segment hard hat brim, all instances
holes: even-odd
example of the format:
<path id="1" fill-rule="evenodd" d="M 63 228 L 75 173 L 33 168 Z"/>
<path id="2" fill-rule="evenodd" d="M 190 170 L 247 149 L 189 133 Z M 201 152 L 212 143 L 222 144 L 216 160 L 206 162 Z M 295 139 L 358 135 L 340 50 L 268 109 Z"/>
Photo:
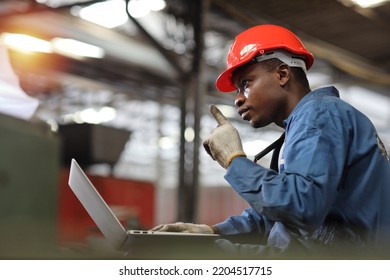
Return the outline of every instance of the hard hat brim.
<path id="1" fill-rule="evenodd" d="M 234 68 L 230 68 L 226 70 L 220 74 L 216 81 L 216 88 L 221 92 L 231 92 L 236 90 L 236 88 L 233 84 L 231 80 L 232 76 L 232 72 L 236 69 L 236 67 Z"/>

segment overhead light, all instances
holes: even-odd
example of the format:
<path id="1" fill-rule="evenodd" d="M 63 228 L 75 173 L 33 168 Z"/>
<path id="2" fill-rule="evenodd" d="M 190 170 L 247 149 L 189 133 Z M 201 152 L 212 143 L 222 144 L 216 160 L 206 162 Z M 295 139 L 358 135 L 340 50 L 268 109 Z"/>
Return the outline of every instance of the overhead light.
<path id="1" fill-rule="evenodd" d="M 149 14 L 150 12 L 150 10 L 148 6 L 143 3 L 145 1 L 139 0 L 130 0 L 128 6 L 128 10 L 131 16 L 135 18 L 140 18 L 145 16 Z"/>
<path id="2" fill-rule="evenodd" d="M 130 0 L 128 6 L 128 11 L 132 17 L 137 18 L 139 18 L 147 15 L 152 11 L 158 11 L 162 10 L 166 7 L 166 3 L 165 0 Z"/>
<path id="3" fill-rule="evenodd" d="M 383 3 L 390 1 L 388 0 L 351 0 L 351 2 L 352 2 L 363 8 L 373 8 L 385 4 Z"/>
<path id="4" fill-rule="evenodd" d="M 99 110 L 99 114 L 101 122 L 108 122 L 116 118 L 117 112 L 118 111 L 114 108 L 105 106 Z"/>
<path id="5" fill-rule="evenodd" d="M 60 38 L 53 38 L 52 41 L 54 51 L 62 55 L 63 55 L 75 58 L 85 57 L 100 58 L 104 57 L 105 54 L 103 49 L 99 47 L 72 39 Z"/>
<path id="6" fill-rule="evenodd" d="M 78 16 L 85 20 L 89 21 L 107 28 L 114 28 L 118 26 L 122 25 L 127 22 L 128 18 L 126 11 L 126 4 L 124 0 L 111 0 L 109 1 L 99 2 L 80 9 L 75 7 L 71 10 L 73 14 Z M 135 18 L 139 18 L 148 15 L 152 11 L 158 11 L 163 9 L 167 6 L 165 0 L 130 0 L 128 4 L 128 11 L 131 16 Z"/>
<path id="7" fill-rule="evenodd" d="M 166 3 L 165 0 L 144 0 L 140 2 L 143 2 L 148 5 L 149 9 L 152 11 L 158 11 L 162 10 L 166 7 Z"/>
<path id="8" fill-rule="evenodd" d="M 25 52 L 31 52 L 52 53 L 52 47 L 50 42 L 28 35 L 24 34 L 4 33 L 1 36 L 1 40 L 3 44 L 10 48 L 20 51 Z"/>
<path id="9" fill-rule="evenodd" d="M 117 112 L 114 108 L 108 107 L 103 107 L 98 110 L 94 108 L 88 108 L 81 111 L 75 113 L 72 117 L 73 117 L 73 121 L 77 123 L 85 123 L 98 124 L 111 121 L 112 120 L 116 118 Z"/>
<path id="10" fill-rule="evenodd" d="M 126 6 L 124 0 L 109 0 L 111 1 L 106 1 L 93 4 L 83 8 L 78 11 L 78 16 L 85 20 L 89 21 L 107 28 L 114 28 L 123 24 L 128 20 L 128 17 L 125 10 Z"/>

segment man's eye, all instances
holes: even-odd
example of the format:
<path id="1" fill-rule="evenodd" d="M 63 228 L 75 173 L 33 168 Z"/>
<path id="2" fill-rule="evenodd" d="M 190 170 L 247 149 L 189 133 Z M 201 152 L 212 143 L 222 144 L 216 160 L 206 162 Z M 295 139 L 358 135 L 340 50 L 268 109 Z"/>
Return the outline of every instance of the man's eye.
<path id="1" fill-rule="evenodd" d="M 239 87 L 237 89 L 237 93 L 244 92 L 246 92 L 249 86 L 249 80 L 243 80 L 239 83 Z"/>

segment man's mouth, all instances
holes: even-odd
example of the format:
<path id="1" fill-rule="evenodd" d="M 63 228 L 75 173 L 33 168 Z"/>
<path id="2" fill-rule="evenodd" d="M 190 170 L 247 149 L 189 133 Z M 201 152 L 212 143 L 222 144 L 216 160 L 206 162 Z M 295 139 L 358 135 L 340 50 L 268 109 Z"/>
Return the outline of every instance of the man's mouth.
<path id="1" fill-rule="evenodd" d="M 247 108 L 243 108 L 245 109 L 239 109 L 238 112 L 241 117 L 243 118 L 241 119 L 247 120 L 248 118 L 249 109 Z"/>

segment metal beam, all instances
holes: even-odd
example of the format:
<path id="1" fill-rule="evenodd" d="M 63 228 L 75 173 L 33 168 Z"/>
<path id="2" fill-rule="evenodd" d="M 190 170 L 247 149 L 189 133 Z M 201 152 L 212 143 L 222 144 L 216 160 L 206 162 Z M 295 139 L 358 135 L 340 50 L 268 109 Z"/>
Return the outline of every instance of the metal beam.
<path id="1" fill-rule="evenodd" d="M 188 222 L 196 222 L 196 218 L 199 187 L 199 150 L 201 145 L 200 132 L 200 122 L 203 111 L 202 110 L 204 103 L 204 96 L 207 90 L 207 82 L 204 76 L 204 61 L 203 57 L 204 45 L 204 33 L 205 19 L 208 9 L 208 0 L 201 0 L 199 1 L 191 1 L 191 9 L 194 13 L 193 18 L 193 23 L 195 47 L 193 53 L 192 67 L 186 89 L 183 92 L 181 101 L 182 107 L 182 114 L 181 118 L 182 122 L 181 128 L 182 136 L 182 143 L 180 165 L 180 173 L 178 195 L 178 220 Z M 188 119 L 192 120 L 192 124 L 194 131 L 194 141 L 190 143 L 185 141 L 184 135 L 187 124 L 185 123 Z M 188 105 L 191 105 L 190 109 Z"/>

